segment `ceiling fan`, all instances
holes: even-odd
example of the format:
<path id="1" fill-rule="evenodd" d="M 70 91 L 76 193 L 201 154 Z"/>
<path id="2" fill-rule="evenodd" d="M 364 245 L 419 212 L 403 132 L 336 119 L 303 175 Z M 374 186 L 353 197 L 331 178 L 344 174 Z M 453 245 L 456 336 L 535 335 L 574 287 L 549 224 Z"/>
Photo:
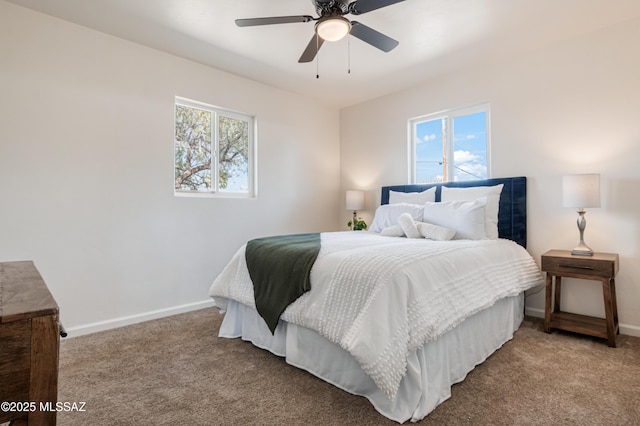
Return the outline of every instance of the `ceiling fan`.
<path id="1" fill-rule="evenodd" d="M 243 27 L 315 21 L 315 33 L 302 54 L 298 63 L 312 62 L 324 41 L 336 41 L 349 34 L 385 52 L 389 52 L 398 45 L 397 41 L 367 26 L 356 21 L 351 21 L 343 16 L 348 14 L 359 15 L 404 1 L 405 0 L 357 0 L 350 3 L 349 0 L 311 0 L 315 7 L 319 17 L 315 18 L 308 15 L 269 17 L 242 19 L 235 19 L 236 26 Z"/>

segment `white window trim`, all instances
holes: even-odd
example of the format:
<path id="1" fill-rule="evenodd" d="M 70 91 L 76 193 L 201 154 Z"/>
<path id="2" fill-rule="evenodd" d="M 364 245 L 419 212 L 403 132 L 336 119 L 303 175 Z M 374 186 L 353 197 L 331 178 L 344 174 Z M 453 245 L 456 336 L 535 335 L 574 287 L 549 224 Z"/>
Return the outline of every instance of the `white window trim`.
<path id="1" fill-rule="evenodd" d="M 175 110 L 177 106 L 182 106 L 207 110 L 213 112 L 215 116 L 212 122 L 212 136 L 218 134 L 218 123 L 217 116 L 221 115 L 242 120 L 250 119 L 248 133 L 249 140 L 248 153 L 249 157 L 248 166 L 248 192 L 219 191 L 209 191 L 175 190 L 175 159 L 174 162 L 173 184 L 174 192 L 174 196 L 181 197 L 212 198 L 257 198 L 258 193 L 257 176 L 257 116 L 216 106 L 193 100 L 186 98 L 176 96 L 174 102 L 174 109 L 173 118 L 174 122 L 173 131 L 172 158 L 175 158 Z M 215 182 L 215 188 L 218 188 L 218 173 L 215 173 L 215 168 L 217 163 L 218 147 L 216 143 L 212 153 L 212 175 Z"/>
<path id="2" fill-rule="evenodd" d="M 464 107 L 449 109 L 413 118 L 408 121 L 408 172 L 408 182 L 411 184 L 416 184 L 416 146 L 415 142 L 416 134 L 415 130 L 418 123 L 443 118 L 447 118 L 447 126 L 449 130 L 453 129 L 454 131 L 447 131 L 446 137 L 447 153 L 448 158 L 453 158 L 453 152 L 454 150 L 452 137 L 455 132 L 453 128 L 453 118 L 461 116 L 473 114 L 481 112 L 485 112 L 486 124 L 486 157 L 487 179 L 491 178 L 492 174 L 491 169 L 491 142 L 490 125 L 491 121 L 490 116 L 490 106 L 489 102 Z M 454 164 L 452 160 L 448 165 L 447 175 L 454 176 Z"/>

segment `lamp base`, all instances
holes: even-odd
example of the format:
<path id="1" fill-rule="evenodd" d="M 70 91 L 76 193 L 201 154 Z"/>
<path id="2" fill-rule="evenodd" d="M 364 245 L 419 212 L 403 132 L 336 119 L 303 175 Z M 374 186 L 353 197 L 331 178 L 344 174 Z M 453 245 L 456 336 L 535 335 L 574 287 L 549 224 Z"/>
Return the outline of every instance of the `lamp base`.
<path id="1" fill-rule="evenodd" d="M 572 255 L 587 256 L 593 256 L 593 251 L 584 242 L 584 231 L 586 227 L 585 210 L 581 207 L 577 212 L 579 215 L 577 222 L 578 230 L 579 228 L 580 238 L 579 245 L 572 250 L 571 253 Z"/>
<path id="2" fill-rule="evenodd" d="M 574 248 L 571 252 L 572 255 L 587 256 L 593 256 L 593 251 L 587 246 L 583 243 L 578 246 Z"/>

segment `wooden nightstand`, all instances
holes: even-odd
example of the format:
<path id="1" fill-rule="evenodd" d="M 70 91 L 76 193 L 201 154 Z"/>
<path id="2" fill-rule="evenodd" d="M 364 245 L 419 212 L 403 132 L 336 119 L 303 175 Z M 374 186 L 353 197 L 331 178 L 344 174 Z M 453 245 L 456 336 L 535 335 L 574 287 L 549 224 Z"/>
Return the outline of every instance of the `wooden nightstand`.
<path id="1" fill-rule="evenodd" d="M 550 250 L 542 255 L 542 271 L 546 271 L 546 288 L 544 329 L 548 334 L 552 328 L 575 332 L 607 339 L 610 347 L 616 347 L 616 336 L 619 332 L 617 306 L 615 290 L 615 277 L 619 268 L 619 254 L 605 253 L 595 253 L 591 256 L 582 256 L 572 255 L 570 251 L 560 250 Z M 560 311 L 560 306 L 562 277 L 568 277 L 601 281 L 602 285 L 605 310 L 605 319 Z M 552 296 L 554 280 L 555 284 L 554 301 L 552 310 Z"/>

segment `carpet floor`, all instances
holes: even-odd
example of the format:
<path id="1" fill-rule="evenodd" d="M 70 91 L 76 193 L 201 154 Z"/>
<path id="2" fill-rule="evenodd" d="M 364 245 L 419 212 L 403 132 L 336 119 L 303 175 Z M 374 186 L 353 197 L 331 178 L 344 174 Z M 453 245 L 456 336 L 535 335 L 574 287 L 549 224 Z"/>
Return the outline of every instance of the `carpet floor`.
<path id="1" fill-rule="evenodd" d="M 282 359 L 238 339 L 223 339 L 216 336 L 222 317 L 216 309 L 210 308 L 85 336 L 63 339 L 60 352 L 59 402 L 86 402 L 83 412 L 58 412 L 59 425 L 287 425 L 389 425 L 398 424 L 380 415 L 365 398 L 349 394 L 285 363 Z M 603 340 L 555 331 L 550 334 L 543 333 L 541 320 L 526 318 L 513 339 L 470 373 L 462 383 L 452 386 L 452 396 L 421 421 L 419 425 L 640 425 L 640 338 L 618 335 L 617 348 L 609 348 Z"/>

